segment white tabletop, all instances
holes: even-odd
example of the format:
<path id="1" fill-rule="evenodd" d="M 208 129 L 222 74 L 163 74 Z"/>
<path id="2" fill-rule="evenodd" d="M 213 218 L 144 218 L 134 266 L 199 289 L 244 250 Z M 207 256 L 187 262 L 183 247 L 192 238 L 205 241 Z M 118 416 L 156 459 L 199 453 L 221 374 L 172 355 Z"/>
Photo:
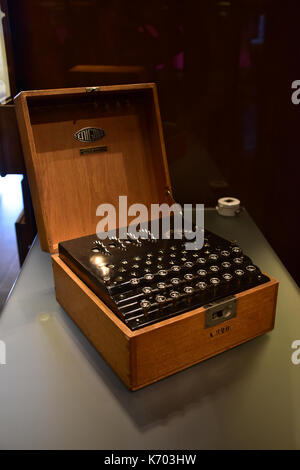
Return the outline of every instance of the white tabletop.
<path id="1" fill-rule="evenodd" d="M 0 339 L 6 343 L 7 365 L 0 365 L 0 449 L 179 449 L 300 448 L 300 365 L 293 365 L 291 343 L 300 338 L 299 290 L 246 211 L 236 218 L 224 218 L 211 210 L 206 212 L 206 227 L 222 236 L 239 241 L 241 246 L 260 268 L 280 281 L 277 315 L 275 330 L 270 333 L 136 392 L 129 392 L 118 378 L 55 300 L 50 254 L 43 253 L 37 241 L 27 258 L 15 287 L 0 316 Z"/>

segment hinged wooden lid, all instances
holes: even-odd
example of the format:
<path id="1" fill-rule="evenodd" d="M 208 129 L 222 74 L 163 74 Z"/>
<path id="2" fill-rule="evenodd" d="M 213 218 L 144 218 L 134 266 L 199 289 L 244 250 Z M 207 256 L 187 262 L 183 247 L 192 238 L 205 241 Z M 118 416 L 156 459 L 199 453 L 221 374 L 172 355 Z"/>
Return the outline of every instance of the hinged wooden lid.
<path id="1" fill-rule="evenodd" d="M 172 203 L 171 189 L 156 88 L 155 84 L 140 84 L 136 85 L 125 85 L 21 92 L 15 99 L 19 127 L 41 244 L 44 251 L 57 252 L 57 245 L 61 241 L 95 233 L 97 224 L 100 220 L 95 211 L 100 203 L 113 203 L 117 209 L 119 195 L 128 195 L 128 205 L 135 203 L 145 203 L 149 208 L 151 203 Z M 74 136 L 77 132 L 88 127 L 103 129 L 105 135 L 97 142 L 81 142 Z"/>

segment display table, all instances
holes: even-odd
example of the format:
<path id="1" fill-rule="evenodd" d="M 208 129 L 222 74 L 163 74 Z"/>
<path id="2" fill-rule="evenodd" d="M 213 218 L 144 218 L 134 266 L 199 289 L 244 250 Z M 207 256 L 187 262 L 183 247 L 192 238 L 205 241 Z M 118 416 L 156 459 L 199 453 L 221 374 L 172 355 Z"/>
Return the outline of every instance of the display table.
<path id="1" fill-rule="evenodd" d="M 6 343 L 7 364 L 0 367 L 0 449 L 229 449 L 300 448 L 300 365 L 294 365 L 291 360 L 293 340 L 300 340 L 300 302 L 299 289 L 248 214 L 244 211 L 236 218 L 221 217 L 213 210 L 206 210 L 205 227 L 226 238 L 236 239 L 257 265 L 280 282 L 275 330 L 270 333 L 136 392 L 129 392 L 118 378 L 59 305 L 55 298 L 50 255 L 41 251 L 38 241 L 33 245 L 9 299 L 0 316 L 0 339 Z"/>

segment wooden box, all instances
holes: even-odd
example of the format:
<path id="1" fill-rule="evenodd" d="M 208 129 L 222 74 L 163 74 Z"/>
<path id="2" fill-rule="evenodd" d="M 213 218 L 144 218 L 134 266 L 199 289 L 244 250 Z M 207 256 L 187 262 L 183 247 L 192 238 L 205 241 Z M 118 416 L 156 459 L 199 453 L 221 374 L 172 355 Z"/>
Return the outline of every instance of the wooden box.
<path id="1" fill-rule="evenodd" d="M 236 316 L 217 326 L 207 327 L 205 321 L 207 312 L 203 306 L 194 310 L 134 331 L 130 330 L 79 278 L 60 258 L 57 252 L 58 242 L 95 233 L 97 223 L 96 208 L 103 202 L 117 205 L 119 195 L 128 195 L 128 204 L 139 202 L 148 206 L 152 203 L 173 203 L 156 89 L 155 84 L 128 85 L 22 92 L 15 99 L 19 126 L 42 248 L 52 253 L 52 258 L 57 300 L 89 339 L 130 390 L 138 389 L 271 330 L 274 323 L 278 282 L 273 279 L 264 284 L 236 295 Z M 84 144 L 73 137 L 80 128 L 91 127 L 105 128 L 106 132 L 105 144 L 107 152 L 100 153 L 85 153 L 80 149 L 92 147 L 96 144 Z"/>

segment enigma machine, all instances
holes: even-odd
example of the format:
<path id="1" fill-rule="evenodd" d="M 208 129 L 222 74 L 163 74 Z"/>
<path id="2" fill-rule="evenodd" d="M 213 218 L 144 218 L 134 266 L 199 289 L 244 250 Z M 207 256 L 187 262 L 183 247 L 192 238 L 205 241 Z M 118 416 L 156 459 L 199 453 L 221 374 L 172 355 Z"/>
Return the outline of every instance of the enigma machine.
<path id="1" fill-rule="evenodd" d="M 103 241 L 94 236 L 89 236 L 59 243 L 59 257 L 105 302 L 132 331 L 188 311 L 204 305 L 213 304 L 210 316 L 206 315 L 207 326 L 214 326 L 235 316 L 234 294 L 265 283 L 270 280 L 252 262 L 250 258 L 243 254 L 239 247 L 209 232 L 205 233 L 204 247 L 200 250 L 186 250 L 185 239 L 156 239 L 150 235 L 147 239 L 133 238 L 128 231 L 126 239 L 108 238 Z M 225 303 L 223 299 L 229 297 Z"/>
<path id="2" fill-rule="evenodd" d="M 204 243 L 201 249 L 186 250 L 186 239 L 175 236 L 171 227 L 168 239 L 154 237 L 149 230 L 146 237 L 135 237 L 128 226 L 126 236 L 118 238 L 118 223 L 114 236 L 108 233 L 106 238 L 99 239 L 95 232 L 99 221 L 98 206 L 103 203 L 117 206 L 119 195 L 127 195 L 129 204 L 142 203 L 149 208 L 153 204 L 173 203 L 156 89 L 155 84 L 143 84 L 22 92 L 15 99 L 19 126 L 34 205 L 42 249 L 51 253 L 57 300 L 114 370 L 129 389 L 135 390 L 227 350 L 271 330 L 274 326 L 278 282 L 262 272 L 235 242 L 228 241 L 208 231 L 204 231 Z"/>

